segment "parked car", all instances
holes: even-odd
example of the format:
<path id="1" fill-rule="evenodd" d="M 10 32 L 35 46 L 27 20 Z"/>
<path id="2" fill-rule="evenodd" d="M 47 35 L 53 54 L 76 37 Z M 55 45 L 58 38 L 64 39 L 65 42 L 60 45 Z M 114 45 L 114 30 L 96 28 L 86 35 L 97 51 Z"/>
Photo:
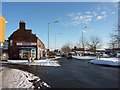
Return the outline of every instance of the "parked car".
<path id="1" fill-rule="evenodd" d="M 109 57 L 111 55 L 105 54 L 104 53 L 102 57 Z"/>
<path id="2" fill-rule="evenodd" d="M 8 59 L 9 58 L 7 53 L 3 53 L 3 56 L 0 56 L 0 61 L 7 61 Z"/>
<path id="3" fill-rule="evenodd" d="M 68 53 L 67 56 L 68 59 L 72 59 L 72 54 L 70 53 Z"/>
<path id="4" fill-rule="evenodd" d="M 61 57 L 66 57 L 66 54 L 62 54 Z"/>
<path id="5" fill-rule="evenodd" d="M 117 55 L 117 57 L 120 57 L 120 52 L 118 52 Z"/>

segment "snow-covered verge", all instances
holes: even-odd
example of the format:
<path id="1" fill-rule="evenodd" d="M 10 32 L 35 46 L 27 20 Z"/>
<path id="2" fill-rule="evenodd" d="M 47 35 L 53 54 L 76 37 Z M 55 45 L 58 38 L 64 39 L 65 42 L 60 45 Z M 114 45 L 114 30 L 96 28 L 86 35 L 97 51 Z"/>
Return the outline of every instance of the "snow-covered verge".
<path id="1" fill-rule="evenodd" d="M 46 88 L 44 87 L 49 88 L 51 87 L 45 83 L 46 82 L 41 81 L 39 77 L 33 75 L 33 74 L 20 70 L 7 68 L 5 67 L 0 67 L 0 77 L 2 77 L 0 81 L 2 81 L 2 85 L 0 85 L 0 89 L 5 88 L 44 88 L 42 87 Z"/>
<path id="2" fill-rule="evenodd" d="M 116 66 L 120 66 L 120 58 L 101 58 L 97 60 L 91 60 L 90 63 L 96 64 L 105 65 Z"/>
<path id="3" fill-rule="evenodd" d="M 51 59 L 38 60 L 33 61 L 35 62 L 28 62 L 28 60 L 8 60 L 8 62 L 0 62 L 1 63 L 11 64 L 15 64 L 28 65 L 34 65 L 47 66 L 53 66 L 57 67 L 60 66 L 59 62 L 54 59 L 58 59 L 59 57 Z"/>
<path id="4" fill-rule="evenodd" d="M 78 59 L 82 59 L 82 60 L 84 59 L 87 60 L 85 59 L 89 60 L 96 59 L 96 57 L 90 56 L 73 56 L 73 58 Z"/>

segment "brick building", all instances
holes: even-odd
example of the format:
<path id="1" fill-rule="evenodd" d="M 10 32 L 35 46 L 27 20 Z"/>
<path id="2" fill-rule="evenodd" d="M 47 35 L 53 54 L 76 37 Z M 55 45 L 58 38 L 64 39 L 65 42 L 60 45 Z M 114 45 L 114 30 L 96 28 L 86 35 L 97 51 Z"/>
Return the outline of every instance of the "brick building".
<path id="1" fill-rule="evenodd" d="M 28 29 L 25 28 L 26 24 L 24 21 L 20 21 L 19 25 L 19 29 L 18 29 L 14 32 L 12 34 L 8 39 L 9 44 L 8 47 L 9 58 L 12 59 L 29 59 L 30 57 L 32 58 L 39 59 L 44 56 L 45 50 L 45 46 L 41 40 L 37 37 L 36 36 L 35 34 L 32 34 L 32 30 Z"/>

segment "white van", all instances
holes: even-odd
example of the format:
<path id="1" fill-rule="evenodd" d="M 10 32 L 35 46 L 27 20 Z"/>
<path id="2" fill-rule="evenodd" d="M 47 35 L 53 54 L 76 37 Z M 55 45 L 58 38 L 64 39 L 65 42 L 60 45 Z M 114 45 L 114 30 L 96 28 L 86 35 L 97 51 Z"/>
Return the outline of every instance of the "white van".
<path id="1" fill-rule="evenodd" d="M 117 55 L 117 57 L 120 57 L 120 52 L 118 52 Z"/>

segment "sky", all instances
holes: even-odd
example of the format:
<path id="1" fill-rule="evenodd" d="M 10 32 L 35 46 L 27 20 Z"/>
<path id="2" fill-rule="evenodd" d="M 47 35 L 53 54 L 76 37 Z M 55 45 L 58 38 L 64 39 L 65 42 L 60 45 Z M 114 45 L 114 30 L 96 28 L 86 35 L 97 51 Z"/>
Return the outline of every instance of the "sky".
<path id="1" fill-rule="evenodd" d="M 117 2 L 3 2 L 2 5 L 2 15 L 8 22 L 6 25 L 6 39 L 16 30 L 19 28 L 19 21 L 26 21 L 26 29 L 32 29 L 33 34 L 35 34 L 42 40 L 46 47 L 47 47 L 48 41 L 48 23 L 50 23 L 50 28 L 49 26 L 50 32 L 50 48 L 53 49 L 55 48 L 55 34 L 56 36 L 56 47 L 59 48 L 60 48 L 65 44 L 69 42 L 73 44 L 70 45 L 75 46 L 77 42 L 79 42 L 80 39 L 82 34 L 81 30 L 85 30 L 84 34 L 83 34 L 85 39 L 89 41 L 90 37 L 92 36 L 96 36 L 100 37 L 103 44 L 103 47 L 101 48 L 106 48 L 108 45 L 110 38 L 110 33 L 114 32 L 118 23 L 118 6 Z M 54 23 L 55 20 L 59 21 L 58 23 Z M 63 34 L 58 34 L 61 33 Z"/>

